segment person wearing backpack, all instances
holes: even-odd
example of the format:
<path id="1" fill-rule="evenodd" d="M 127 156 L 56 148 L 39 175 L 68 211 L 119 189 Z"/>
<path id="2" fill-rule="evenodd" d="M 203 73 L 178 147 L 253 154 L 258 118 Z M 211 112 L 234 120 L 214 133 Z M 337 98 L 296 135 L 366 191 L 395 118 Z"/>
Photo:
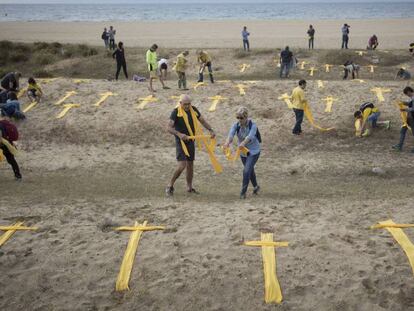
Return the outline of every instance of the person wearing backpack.
<path id="1" fill-rule="evenodd" d="M 254 168 L 260 156 L 260 148 L 261 138 L 260 133 L 255 122 L 248 118 L 248 111 L 246 107 L 239 107 L 236 112 L 236 117 L 238 121 L 232 125 L 227 139 L 223 147 L 228 148 L 237 134 L 239 148 L 245 147 L 250 151 L 246 154 L 241 154 L 241 160 L 244 166 L 243 173 L 242 187 L 240 194 L 240 199 L 245 199 L 249 183 L 250 181 L 254 187 L 253 194 L 257 195 L 260 190 L 260 186 L 258 185 Z"/>
<path id="2" fill-rule="evenodd" d="M 16 150 L 13 144 L 13 142 L 18 140 L 18 132 L 16 126 L 12 123 L 10 121 L 7 117 L 0 117 L 0 150 L 7 161 L 12 167 L 16 180 L 21 180 L 22 178 L 19 167 L 15 159 L 14 154 Z"/>
<path id="3" fill-rule="evenodd" d="M 106 27 L 105 27 L 103 32 L 101 36 L 101 39 L 104 40 L 104 44 L 106 49 L 110 48 L 109 47 L 109 34 Z"/>

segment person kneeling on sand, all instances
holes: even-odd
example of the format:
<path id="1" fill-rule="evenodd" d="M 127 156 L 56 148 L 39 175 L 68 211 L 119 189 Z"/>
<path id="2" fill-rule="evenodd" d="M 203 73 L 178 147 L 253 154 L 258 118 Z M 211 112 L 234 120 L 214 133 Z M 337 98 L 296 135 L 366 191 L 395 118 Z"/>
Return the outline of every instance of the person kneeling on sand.
<path id="1" fill-rule="evenodd" d="M 177 60 L 174 68 L 178 76 L 178 87 L 179 89 L 183 88 L 183 90 L 188 90 L 187 87 L 186 75 L 185 72 L 188 66 L 186 57 L 187 55 L 188 57 L 189 53 L 188 51 L 185 51 L 177 56 Z"/>
<path id="2" fill-rule="evenodd" d="M 347 61 L 344 65 L 344 75 L 343 79 L 345 80 L 347 79 L 349 74 L 353 75 L 352 76 L 352 79 L 359 78 L 359 74 L 360 66 L 356 64 L 355 64 L 351 61 Z"/>
<path id="3" fill-rule="evenodd" d="M 185 169 L 186 171 L 187 192 L 198 194 L 198 192 L 194 189 L 192 184 L 193 180 L 193 165 L 195 157 L 195 141 L 189 138 L 190 132 L 195 133 L 195 122 L 200 122 L 209 132 L 212 138 L 215 138 L 215 133 L 210 125 L 202 116 L 198 109 L 191 105 L 191 98 L 187 95 L 181 95 L 178 107 L 177 107 L 172 111 L 168 125 L 168 132 L 175 136 L 176 150 L 176 158 L 178 162 L 178 165 L 168 186 L 166 189 L 166 196 L 172 196 L 174 192 L 174 185 L 176 181 Z M 188 152 L 187 156 L 185 152 L 184 145 Z"/>
<path id="4" fill-rule="evenodd" d="M 30 101 L 33 102 L 37 102 L 39 103 L 43 94 L 43 93 L 40 87 L 37 83 L 34 78 L 30 77 L 28 80 L 27 94 Z"/>
<path id="5" fill-rule="evenodd" d="M 403 112 L 407 112 L 407 120 L 406 124 L 401 127 L 400 134 L 400 139 L 399 143 L 391 147 L 393 148 L 393 149 L 398 151 L 402 151 L 405 138 L 408 127 L 410 127 L 412 133 L 414 136 L 414 90 L 410 87 L 408 86 L 404 88 L 403 92 L 406 96 L 410 98 L 410 100 L 406 102 L 403 102 L 403 104 L 408 107 L 400 110 Z M 411 152 L 414 153 L 414 149 L 412 149 Z"/>
<path id="6" fill-rule="evenodd" d="M 198 50 L 197 53 L 197 60 L 200 65 L 199 72 L 199 78 L 197 82 L 203 82 L 203 75 L 205 67 L 209 68 L 208 69 L 211 83 L 214 83 L 213 73 L 212 66 L 211 58 L 207 52 L 202 50 Z"/>
<path id="7" fill-rule="evenodd" d="M 400 68 L 397 73 L 395 79 L 408 80 L 412 79 L 411 78 L 411 73 L 403 68 Z"/>
<path id="8" fill-rule="evenodd" d="M 2 116 L 0 119 L 0 159 L 2 158 L 2 154 L 6 158 L 7 162 L 11 165 L 16 179 L 20 181 L 22 177 L 21 175 L 19 166 L 15 159 L 14 155 L 15 149 L 13 142 L 18 140 L 18 132 L 16 126 L 12 123 L 11 123 L 9 118 Z"/>
<path id="9" fill-rule="evenodd" d="M 303 121 L 304 115 L 304 111 L 307 101 L 305 97 L 304 91 L 306 87 L 306 81 L 304 80 L 300 80 L 298 84 L 300 84 L 298 86 L 293 89 L 291 97 L 292 99 L 292 104 L 293 110 L 295 114 L 296 122 L 292 132 L 295 135 L 300 135 L 302 132 L 301 125 Z"/>
<path id="10" fill-rule="evenodd" d="M 156 91 L 153 89 L 153 80 L 157 79 L 158 77 L 157 73 L 158 63 L 157 58 L 157 54 L 156 52 L 158 48 L 157 44 L 153 44 L 149 50 L 147 50 L 146 55 L 146 61 L 147 63 L 150 76 L 149 79 L 149 89 L 152 94 Z M 159 77 L 159 80 L 162 85 L 163 89 L 169 89 L 169 87 L 165 86 L 162 77 Z"/>
<path id="11" fill-rule="evenodd" d="M 379 44 L 377 36 L 375 34 L 371 37 L 370 38 L 368 42 L 367 50 L 375 50 Z"/>
<path id="12" fill-rule="evenodd" d="M 380 112 L 378 108 L 373 105 L 375 104 L 368 102 L 364 102 L 360 107 L 354 114 L 354 117 L 356 121 L 356 135 L 359 137 L 365 137 L 371 135 L 372 129 L 377 127 L 377 126 L 382 124 L 387 130 L 390 129 L 390 121 L 378 121 L 379 115 L 380 117 Z"/>
<path id="13" fill-rule="evenodd" d="M 249 183 L 250 181 L 254 188 L 252 193 L 257 195 L 259 193 L 260 187 L 257 182 L 254 167 L 260 156 L 260 148 L 261 138 L 260 133 L 255 122 L 248 118 L 248 111 L 246 107 L 239 107 L 236 113 L 236 117 L 238 121 L 233 124 L 231 128 L 227 139 L 224 145 L 225 148 L 228 148 L 232 142 L 235 135 L 237 135 L 238 141 L 238 148 L 246 148 L 249 150 L 247 154 L 240 153 L 241 160 L 244 166 L 243 173 L 242 186 L 240 194 L 240 199 L 245 199 Z"/>
<path id="14" fill-rule="evenodd" d="M 26 118 L 24 114 L 21 111 L 20 106 L 20 102 L 18 101 L 16 93 L 12 92 L 11 91 L 8 95 L 9 98 L 5 104 L 0 104 L 1 115 L 9 118 L 13 118 L 17 120 L 22 120 Z"/>

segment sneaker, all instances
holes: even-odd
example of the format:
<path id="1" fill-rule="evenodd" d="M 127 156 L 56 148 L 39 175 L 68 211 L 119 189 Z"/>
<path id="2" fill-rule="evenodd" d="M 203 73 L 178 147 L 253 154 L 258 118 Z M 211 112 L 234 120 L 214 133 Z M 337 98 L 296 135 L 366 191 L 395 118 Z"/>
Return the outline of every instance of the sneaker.
<path id="1" fill-rule="evenodd" d="M 200 194 L 198 191 L 193 188 L 191 190 L 187 190 L 188 193 L 193 194 Z"/>
<path id="2" fill-rule="evenodd" d="M 240 193 L 240 199 L 242 200 L 246 199 L 246 193 L 242 193 L 241 195 Z"/>
<path id="3" fill-rule="evenodd" d="M 165 191 L 166 195 L 169 196 L 173 196 L 174 192 L 174 188 L 172 187 L 167 187 Z"/>
<path id="4" fill-rule="evenodd" d="M 170 87 L 166 86 L 164 86 L 163 89 L 170 89 Z"/>
<path id="5" fill-rule="evenodd" d="M 183 88 L 183 91 L 188 91 L 190 89 L 186 88 Z"/>
<path id="6" fill-rule="evenodd" d="M 391 121 L 386 121 L 385 128 L 387 130 L 389 130 L 391 127 Z"/>
<path id="7" fill-rule="evenodd" d="M 399 144 L 395 144 L 397 145 L 393 145 L 392 148 L 393 150 L 398 151 L 402 151 L 402 146 Z"/>
<path id="8" fill-rule="evenodd" d="M 256 186 L 253 191 L 254 196 L 255 195 L 259 195 L 258 194 L 260 190 L 260 186 Z"/>

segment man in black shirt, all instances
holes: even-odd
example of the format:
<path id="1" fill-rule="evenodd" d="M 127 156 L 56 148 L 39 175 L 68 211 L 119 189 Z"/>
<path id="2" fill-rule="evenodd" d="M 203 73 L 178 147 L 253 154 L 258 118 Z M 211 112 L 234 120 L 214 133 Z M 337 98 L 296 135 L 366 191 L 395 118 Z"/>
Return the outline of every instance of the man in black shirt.
<path id="1" fill-rule="evenodd" d="M 195 156 L 195 145 L 194 140 L 188 138 L 191 134 L 185 122 L 184 117 L 182 114 L 185 113 L 187 117 L 189 125 L 193 134 L 195 135 L 195 129 L 194 122 L 199 122 L 209 131 L 212 138 L 214 138 L 215 134 L 212 128 L 202 116 L 198 109 L 191 105 L 191 98 L 187 95 L 181 95 L 179 107 L 176 108 L 172 111 L 168 125 L 168 132 L 175 136 L 176 148 L 176 158 L 178 162 L 178 166 L 174 173 L 172 178 L 166 190 L 167 196 L 172 196 L 174 191 L 174 184 L 184 170 L 186 169 L 187 192 L 192 193 L 199 193 L 192 187 L 193 173 L 193 163 Z M 191 110 L 193 110 L 196 116 L 197 120 L 193 120 Z M 184 149 L 183 151 L 183 144 L 184 144 L 188 152 L 187 156 Z"/>
<path id="2" fill-rule="evenodd" d="M 1 87 L 7 91 L 7 92 L 11 91 L 13 92 L 17 92 L 19 89 L 19 80 L 21 76 L 21 73 L 19 72 L 10 72 L 3 77 L 1 81 Z"/>
<path id="3" fill-rule="evenodd" d="M 117 64 L 116 79 L 117 80 L 118 80 L 119 74 L 122 66 L 122 68 L 126 79 L 128 79 L 127 68 L 126 66 L 125 53 L 123 46 L 123 42 L 119 42 L 118 44 L 118 48 L 116 50 L 112 55 L 114 59 L 116 59 Z"/>
<path id="4" fill-rule="evenodd" d="M 287 47 L 286 45 L 285 50 L 282 51 L 280 55 L 280 65 L 281 63 L 280 72 L 280 78 L 282 78 L 284 73 L 286 78 L 290 77 L 289 76 L 289 72 L 293 56 L 293 53 L 290 51 L 288 45 Z"/>

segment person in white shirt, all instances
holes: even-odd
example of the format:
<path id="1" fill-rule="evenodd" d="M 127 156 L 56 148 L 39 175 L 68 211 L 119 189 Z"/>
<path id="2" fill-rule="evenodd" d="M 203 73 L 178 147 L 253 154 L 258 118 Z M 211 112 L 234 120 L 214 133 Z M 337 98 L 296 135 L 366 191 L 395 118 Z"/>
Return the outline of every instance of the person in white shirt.
<path id="1" fill-rule="evenodd" d="M 158 61 L 158 65 L 157 72 L 158 76 L 162 78 L 162 80 L 166 80 L 167 76 L 168 66 L 168 60 L 164 58 L 162 58 Z"/>

